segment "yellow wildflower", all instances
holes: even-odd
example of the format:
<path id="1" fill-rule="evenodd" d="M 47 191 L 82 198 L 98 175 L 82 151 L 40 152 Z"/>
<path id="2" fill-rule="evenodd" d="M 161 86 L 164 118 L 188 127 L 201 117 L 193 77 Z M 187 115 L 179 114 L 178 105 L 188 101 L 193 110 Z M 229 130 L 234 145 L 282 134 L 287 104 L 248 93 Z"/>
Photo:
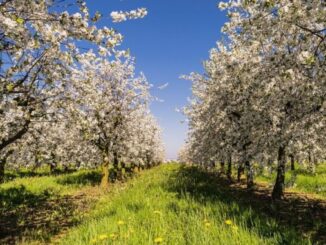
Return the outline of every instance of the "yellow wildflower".
<path id="1" fill-rule="evenodd" d="M 234 224 L 233 223 L 232 220 L 228 219 L 229 220 L 225 220 L 225 224 L 230 225 Z"/>
<path id="2" fill-rule="evenodd" d="M 108 238 L 108 236 L 104 234 L 100 235 L 99 236 L 99 240 L 103 241 L 104 240 Z"/>
<path id="3" fill-rule="evenodd" d="M 118 223 L 118 225 L 124 225 L 126 223 L 124 221 L 120 220 L 116 223 Z"/>
<path id="4" fill-rule="evenodd" d="M 234 224 L 231 228 L 233 229 L 231 230 L 237 231 L 238 229 L 239 228 L 235 225 Z"/>
<path id="5" fill-rule="evenodd" d="M 19 17 L 16 19 L 16 22 L 21 25 L 24 24 L 24 19 L 23 19 Z"/>
<path id="6" fill-rule="evenodd" d="M 154 242 L 158 244 L 162 243 L 163 242 L 163 238 L 162 237 L 158 237 L 154 239 Z"/>
<path id="7" fill-rule="evenodd" d="M 210 222 L 206 222 L 204 223 L 205 227 L 210 227 L 211 225 L 211 223 Z"/>

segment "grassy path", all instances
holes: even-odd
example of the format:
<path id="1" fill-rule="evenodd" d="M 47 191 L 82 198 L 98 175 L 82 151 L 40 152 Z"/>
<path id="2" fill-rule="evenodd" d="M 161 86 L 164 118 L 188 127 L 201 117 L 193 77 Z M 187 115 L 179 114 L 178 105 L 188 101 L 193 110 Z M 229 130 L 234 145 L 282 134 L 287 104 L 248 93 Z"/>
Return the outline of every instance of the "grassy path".
<path id="1" fill-rule="evenodd" d="M 215 176 L 202 172 L 196 168 L 184 167 L 177 165 L 164 165 L 142 173 L 141 176 L 130 181 L 122 192 L 112 197 L 108 195 L 103 197 L 83 220 L 81 224 L 72 229 L 60 239 L 56 239 L 54 243 L 63 244 L 155 244 L 201 244 L 206 245 L 215 244 L 323 244 L 325 224 L 323 222 L 323 207 L 312 208 L 305 206 L 299 213 L 299 217 L 295 212 L 297 207 L 301 208 L 303 203 L 297 200 L 293 203 L 282 204 L 284 208 L 280 208 L 278 203 L 271 204 L 267 197 L 257 197 L 255 193 L 248 193 L 241 190 L 233 189 L 223 182 L 217 181 Z M 286 210 L 292 206 L 293 210 Z"/>
<path id="2" fill-rule="evenodd" d="M 326 244 L 326 202 L 322 195 L 319 199 L 313 195 L 287 191 L 285 200 L 272 203 L 270 199 L 270 188 L 265 185 L 257 185 L 253 191 L 246 190 L 243 185 L 229 182 L 218 176 L 216 172 L 208 173 L 194 167 L 188 167 L 170 163 L 143 172 L 124 183 L 116 182 L 107 193 L 97 187 L 101 178 L 100 171 L 82 171 L 51 176 L 46 173 L 38 175 L 18 177 L 0 186 L 0 244 L 119 244 L 123 245 L 134 244 L 177 244 L 204 245 L 215 244 Z"/>

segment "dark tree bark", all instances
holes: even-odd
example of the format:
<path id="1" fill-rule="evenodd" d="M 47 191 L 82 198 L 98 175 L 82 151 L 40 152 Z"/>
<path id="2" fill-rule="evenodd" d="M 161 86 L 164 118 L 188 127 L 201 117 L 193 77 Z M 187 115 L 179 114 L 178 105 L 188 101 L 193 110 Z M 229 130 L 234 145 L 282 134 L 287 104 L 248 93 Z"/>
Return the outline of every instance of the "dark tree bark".
<path id="1" fill-rule="evenodd" d="M 3 183 L 4 183 L 5 177 L 5 164 L 6 160 L 4 159 L 0 159 L 0 184 Z"/>
<path id="2" fill-rule="evenodd" d="M 269 174 L 271 175 L 273 172 L 273 161 L 270 157 L 270 159 L 268 159 L 267 164 L 269 167 Z"/>
<path id="3" fill-rule="evenodd" d="M 69 172 L 69 167 L 66 165 L 63 166 L 63 170 L 65 173 Z"/>
<path id="4" fill-rule="evenodd" d="M 291 172 L 292 171 L 296 170 L 295 169 L 295 162 L 294 155 L 292 154 L 288 156 L 290 157 Z"/>
<path id="5" fill-rule="evenodd" d="M 230 154 L 228 158 L 227 167 L 227 177 L 230 181 L 232 178 L 232 155 Z"/>
<path id="6" fill-rule="evenodd" d="M 55 172 L 57 166 L 57 162 L 56 159 L 57 161 L 55 154 L 53 153 L 51 153 L 52 162 L 50 164 L 50 172 L 53 173 Z"/>
<path id="7" fill-rule="evenodd" d="M 13 154 L 13 150 L 8 151 L 6 154 L 4 154 L 3 158 L 0 159 L 0 183 L 4 183 L 5 179 L 5 167 L 7 160 L 8 157 L 12 154 Z"/>
<path id="8" fill-rule="evenodd" d="M 247 162 L 246 160 L 245 165 L 247 169 L 247 188 L 249 189 L 253 187 L 254 185 L 254 178 L 253 174 L 254 176 L 252 165 L 248 160 Z"/>
<path id="9" fill-rule="evenodd" d="M 239 164 L 237 171 L 237 181 L 240 182 L 241 181 L 241 177 L 244 172 L 244 169 L 243 164 Z"/>
<path id="10" fill-rule="evenodd" d="M 50 172 L 53 173 L 55 169 L 55 165 L 52 163 L 50 163 Z"/>
<path id="11" fill-rule="evenodd" d="M 280 146 L 278 150 L 278 164 L 276 181 L 273 189 L 272 196 L 273 199 L 280 199 L 282 198 L 284 194 L 285 178 L 285 167 L 286 161 L 285 146 Z"/>
<path id="12" fill-rule="evenodd" d="M 18 132 L 9 138 L 5 140 L 2 140 L 1 144 L 0 145 L 0 151 L 1 151 L 6 147 L 18 140 L 22 138 L 28 131 L 31 120 L 27 120 L 22 127 Z"/>
<path id="13" fill-rule="evenodd" d="M 125 173 L 126 175 L 127 170 L 126 169 L 126 164 L 123 162 L 121 162 L 121 179 L 123 182 L 126 178 Z"/>
<path id="14" fill-rule="evenodd" d="M 313 155 L 312 155 L 310 150 L 309 149 L 308 156 L 308 161 L 309 167 L 309 171 L 314 174 L 315 172 L 315 161 L 313 159 Z"/>
<path id="15" fill-rule="evenodd" d="M 225 163 L 223 159 L 220 163 L 220 168 L 221 166 L 220 170 L 221 174 L 225 174 Z"/>
<path id="16" fill-rule="evenodd" d="M 213 162 L 212 160 L 210 164 L 211 166 L 214 171 L 216 167 L 216 163 L 213 159 Z"/>

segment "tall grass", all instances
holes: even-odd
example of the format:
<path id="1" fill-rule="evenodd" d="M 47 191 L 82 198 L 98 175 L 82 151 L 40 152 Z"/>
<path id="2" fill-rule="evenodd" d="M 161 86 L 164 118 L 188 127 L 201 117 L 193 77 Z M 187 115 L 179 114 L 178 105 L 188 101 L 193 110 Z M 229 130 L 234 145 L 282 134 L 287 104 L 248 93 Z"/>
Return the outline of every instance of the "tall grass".
<path id="1" fill-rule="evenodd" d="M 141 177 L 131 181 L 125 191 L 114 197 L 107 196 L 102 199 L 84 222 L 72 230 L 57 243 L 62 244 L 138 244 L 208 244 L 311 244 L 308 238 L 303 238 L 293 228 L 280 226 L 276 220 L 263 215 L 246 206 L 242 206 L 231 194 L 218 189 L 208 181 L 205 176 L 194 170 L 181 167 L 173 164 L 161 166 L 143 173 Z"/>

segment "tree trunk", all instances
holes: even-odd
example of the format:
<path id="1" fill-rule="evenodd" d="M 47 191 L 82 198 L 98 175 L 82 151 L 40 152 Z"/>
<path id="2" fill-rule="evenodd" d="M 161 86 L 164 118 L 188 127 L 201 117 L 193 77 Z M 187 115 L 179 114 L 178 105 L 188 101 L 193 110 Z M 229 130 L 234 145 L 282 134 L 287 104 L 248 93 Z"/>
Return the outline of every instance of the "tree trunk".
<path id="1" fill-rule="evenodd" d="M 5 179 L 5 164 L 6 160 L 4 159 L 0 159 L 0 184 L 3 183 L 4 183 Z"/>
<path id="2" fill-rule="evenodd" d="M 227 172 L 227 177 L 230 181 L 232 178 L 232 155 L 230 154 L 228 159 Z"/>
<path id="3" fill-rule="evenodd" d="M 100 183 L 101 188 L 106 189 L 109 187 L 109 164 L 110 163 L 106 162 L 102 165 L 102 174 L 101 185 Z"/>
<path id="4" fill-rule="evenodd" d="M 54 173 L 55 169 L 55 167 L 56 167 L 54 163 L 50 163 L 50 172 L 53 173 Z"/>
<path id="5" fill-rule="evenodd" d="M 220 163 L 221 170 L 220 168 L 220 170 L 221 174 L 225 174 L 225 163 L 223 159 Z"/>
<path id="6" fill-rule="evenodd" d="M 285 167 L 286 161 L 285 148 L 284 146 L 280 146 L 278 150 L 278 164 L 276 181 L 273 189 L 272 196 L 273 199 L 280 199 L 282 198 L 284 194 L 285 178 Z"/>
<path id="7" fill-rule="evenodd" d="M 272 175 L 273 171 L 273 161 L 270 157 L 267 162 L 267 164 L 269 168 L 269 175 Z"/>
<path id="8" fill-rule="evenodd" d="M 26 120 L 24 124 L 21 129 L 12 136 L 5 140 L 5 139 L 0 140 L 0 151 L 1 151 L 18 140 L 20 139 L 28 132 L 29 126 L 31 122 L 30 120 Z"/>
<path id="9" fill-rule="evenodd" d="M 12 154 L 13 154 L 14 151 L 13 150 L 9 150 L 8 152 L 4 154 L 3 158 L 0 159 L 0 184 L 3 183 L 4 183 L 5 179 L 5 165 L 7 161 L 7 158 Z"/>
<path id="10" fill-rule="evenodd" d="M 126 164 L 123 162 L 121 162 L 121 179 L 123 182 L 126 178 L 125 173 L 126 175 L 127 170 L 126 172 Z"/>
<path id="11" fill-rule="evenodd" d="M 69 172 L 69 167 L 66 165 L 63 166 L 63 170 L 65 173 Z"/>
<path id="12" fill-rule="evenodd" d="M 291 171 L 294 171 L 295 169 L 295 162 L 294 155 L 292 154 L 288 157 L 290 157 Z"/>
<path id="13" fill-rule="evenodd" d="M 237 181 L 240 182 L 241 180 L 241 175 L 243 174 L 244 170 L 244 168 L 242 164 L 239 164 L 237 172 Z"/>
<path id="14" fill-rule="evenodd" d="M 36 169 L 40 167 L 41 163 L 38 157 L 35 157 L 35 164 L 32 169 L 32 172 L 36 171 Z"/>
<path id="15" fill-rule="evenodd" d="M 308 157 L 309 171 L 313 174 L 315 174 L 315 162 L 313 161 L 313 157 L 310 151 L 308 153 Z"/>
<path id="16" fill-rule="evenodd" d="M 51 154 L 52 162 L 50 164 L 50 172 L 53 173 L 54 173 L 56 168 L 58 164 L 57 163 L 56 155 L 52 152 Z"/>
<path id="17" fill-rule="evenodd" d="M 254 185 L 254 179 L 253 181 L 254 176 L 254 172 L 252 166 L 252 164 L 248 161 L 246 161 L 245 165 L 247 169 L 247 188 L 249 189 L 253 187 Z"/>

